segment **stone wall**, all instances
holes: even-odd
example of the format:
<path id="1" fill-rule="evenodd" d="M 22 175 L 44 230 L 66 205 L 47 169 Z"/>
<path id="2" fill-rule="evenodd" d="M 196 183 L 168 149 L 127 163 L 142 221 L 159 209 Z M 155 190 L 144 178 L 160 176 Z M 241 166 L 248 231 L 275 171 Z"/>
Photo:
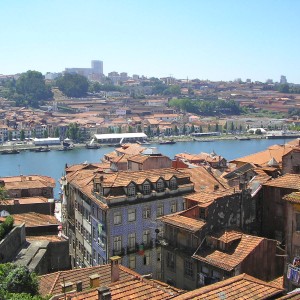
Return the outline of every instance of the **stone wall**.
<path id="1" fill-rule="evenodd" d="M 0 243 L 0 263 L 4 263 L 13 260 L 16 254 L 21 247 L 26 241 L 25 228 L 25 223 L 22 224 L 14 227 L 5 237 Z"/>

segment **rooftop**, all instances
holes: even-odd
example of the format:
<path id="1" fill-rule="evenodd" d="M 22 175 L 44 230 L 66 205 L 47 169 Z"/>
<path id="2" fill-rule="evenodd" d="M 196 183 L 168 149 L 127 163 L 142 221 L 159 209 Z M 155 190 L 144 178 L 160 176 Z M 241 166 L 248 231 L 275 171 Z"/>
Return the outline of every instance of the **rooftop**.
<path id="1" fill-rule="evenodd" d="M 232 271 L 236 267 L 264 240 L 265 239 L 260 237 L 242 234 L 240 240 L 237 245 L 233 245 L 232 249 L 228 252 L 222 251 L 218 249 L 212 249 L 209 247 L 200 250 L 192 257 L 198 260 L 222 269 L 228 271 Z"/>
<path id="2" fill-rule="evenodd" d="M 275 299 L 272 297 L 281 296 L 284 290 L 264 281 L 255 278 L 244 273 L 222 281 L 185 293 L 173 298 L 175 300 L 179 300 L 198 299 L 209 300 L 232 299 L 230 300 L 239 299 L 249 300 L 256 299 Z"/>
<path id="3" fill-rule="evenodd" d="M 198 219 L 194 219 L 190 217 L 187 217 L 181 214 L 177 213 L 174 214 L 168 215 L 167 215 L 160 218 L 161 221 L 166 224 L 182 228 L 186 230 L 194 233 L 200 230 L 206 223 L 207 222 Z"/>
<path id="4" fill-rule="evenodd" d="M 284 175 L 269 181 L 263 184 L 265 186 L 276 187 L 290 189 L 296 190 L 300 190 L 300 175 L 298 174 L 286 174 Z"/>
<path id="5" fill-rule="evenodd" d="M 287 195 L 283 197 L 283 199 L 289 202 L 293 203 L 300 204 L 300 192 L 294 192 L 292 193 Z"/>
<path id="6" fill-rule="evenodd" d="M 261 166 L 267 166 L 270 161 L 270 160 L 275 159 L 276 162 L 280 164 L 282 163 L 282 157 L 286 154 L 293 150 L 294 146 L 289 144 L 284 144 L 286 145 L 274 145 L 270 147 L 266 150 L 259 152 L 243 157 L 232 160 L 231 162 L 254 163 L 253 164 Z"/>
<path id="7" fill-rule="evenodd" d="M 124 280 L 109 284 L 108 287 L 111 293 L 111 300 L 127 300 L 129 299 L 134 300 L 151 299 L 155 300 L 170 299 L 175 297 L 173 296 L 179 295 L 182 291 L 170 287 L 165 284 L 154 281 L 144 279 L 140 278 L 133 278 L 130 280 Z M 69 299 L 78 300 L 88 299 L 91 300 L 98 300 L 98 291 L 99 290 L 95 289 L 80 293 L 78 293 Z"/>
<path id="8" fill-rule="evenodd" d="M 49 187 L 54 188 L 55 186 L 55 180 L 52 178 L 47 176 L 37 175 L 32 175 L 24 176 L 26 175 L 22 175 L 18 176 L 6 177 L 1 177 L 0 180 L 4 181 L 6 190 L 20 189 L 41 188 Z"/>
<path id="9" fill-rule="evenodd" d="M 64 282 L 70 282 L 75 283 L 82 280 L 82 286 L 83 290 L 90 289 L 90 281 L 89 276 L 96 274 L 100 274 L 100 285 L 109 285 L 111 282 L 111 266 L 108 264 L 105 265 L 95 266 L 94 267 L 82 268 L 64 271 L 57 272 L 44 275 L 39 277 L 39 291 L 42 296 L 59 294 L 61 293 L 61 284 Z M 130 280 L 141 275 L 123 266 L 119 265 L 120 273 L 120 280 Z"/>

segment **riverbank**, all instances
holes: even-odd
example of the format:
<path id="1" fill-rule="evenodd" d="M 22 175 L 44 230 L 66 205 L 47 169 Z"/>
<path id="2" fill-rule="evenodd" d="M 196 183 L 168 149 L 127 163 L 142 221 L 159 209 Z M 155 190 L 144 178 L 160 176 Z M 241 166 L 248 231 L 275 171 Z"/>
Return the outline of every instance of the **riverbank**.
<path id="1" fill-rule="evenodd" d="M 148 140 L 150 144 L 159 144 L 160 142 L 167 141 L 171 139 L 176 142 L 210 142 L 232 140 L 237 140 L 241 141 L 250 140 L 257 140 L 266 139 L 266 136 L 262 135 L 221 135 L 219 136 L 193 137 L 194 136 L 175 136 L 155 137 Z M 42 146 L 35 146 L 32 142 L 7 142 L 7 143 L 0 145 L 0 154 L 4 151 L 10 150 L 14 149 L 20 151 L 32 151 L 36 150 Z M 50 145 L 47 147 L 51 150 L 61 150 L 63 146 L 61 145 Z M 109 148 L 113 149 L 117 145 L 101 144 L 100 145 L 101 148 L 106 148 L 109 152 Z M 85 148 L 87 144 L 83 143 L 75 143 L 73 148 Z M 295 140 L 296 138 L 299 136 L 295 136 Z M 289 139 L 293 139 L 290 136 Z M 144 147 L 147 147 L 146 143 Z M 276 143 L 276 140 L 273 141 Z"/>

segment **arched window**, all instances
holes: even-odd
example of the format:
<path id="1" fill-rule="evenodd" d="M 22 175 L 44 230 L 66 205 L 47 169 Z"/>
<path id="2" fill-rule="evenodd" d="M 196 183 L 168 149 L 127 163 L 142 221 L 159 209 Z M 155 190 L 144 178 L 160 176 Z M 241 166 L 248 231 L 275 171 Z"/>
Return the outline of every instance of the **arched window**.
<path id="1" fill-rule="evenodd" d="M 143 185 L 143 194 L 147 195 L 151 193 L 151 187 L 150 183 L 146 181 Z"/>
<path id="2" fill-rule="evenodd" d="M 164 191 L 165 185 L 164 186 L 164 181 L 161 179 L 160 178 L 157 182 L 157 191 L 160 192 Z"/>
<path id="3" fill-rule="evenodd" d="M 177 189 L 177 182 L 176 177 L 175 179 L 174 177 L 170 179 L 169 185 L 170 189 Z"/>
<path id="4" fill-rule="evenodd" d="M 136 189 L 134 184 L 130 184 L 127 189 L 127 195 L 130 196 L 135 196 L 136 194 Z"/>

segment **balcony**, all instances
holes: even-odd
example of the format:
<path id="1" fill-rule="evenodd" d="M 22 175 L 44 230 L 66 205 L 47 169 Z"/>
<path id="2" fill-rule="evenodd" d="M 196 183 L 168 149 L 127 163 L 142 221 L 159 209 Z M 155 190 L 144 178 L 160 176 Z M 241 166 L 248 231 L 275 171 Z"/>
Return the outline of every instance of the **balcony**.
<path id="1" fill-rule="evenodd" d="M 157 243 L 169 250 L 176 253 L 190 256 L 196 251 L 196 248 L 195 248 L 181 244 L 176 241 L 169 239 L 164 238 L 162 239 L 157 240 Z"/>
<path id="2" fill-rule="evenodd" d="M 124 256 L 125 254 L 125 248 L 122 247 L 120 250 L 115 250 L 111 251 L 113 252 L 113 256 Z"/>

